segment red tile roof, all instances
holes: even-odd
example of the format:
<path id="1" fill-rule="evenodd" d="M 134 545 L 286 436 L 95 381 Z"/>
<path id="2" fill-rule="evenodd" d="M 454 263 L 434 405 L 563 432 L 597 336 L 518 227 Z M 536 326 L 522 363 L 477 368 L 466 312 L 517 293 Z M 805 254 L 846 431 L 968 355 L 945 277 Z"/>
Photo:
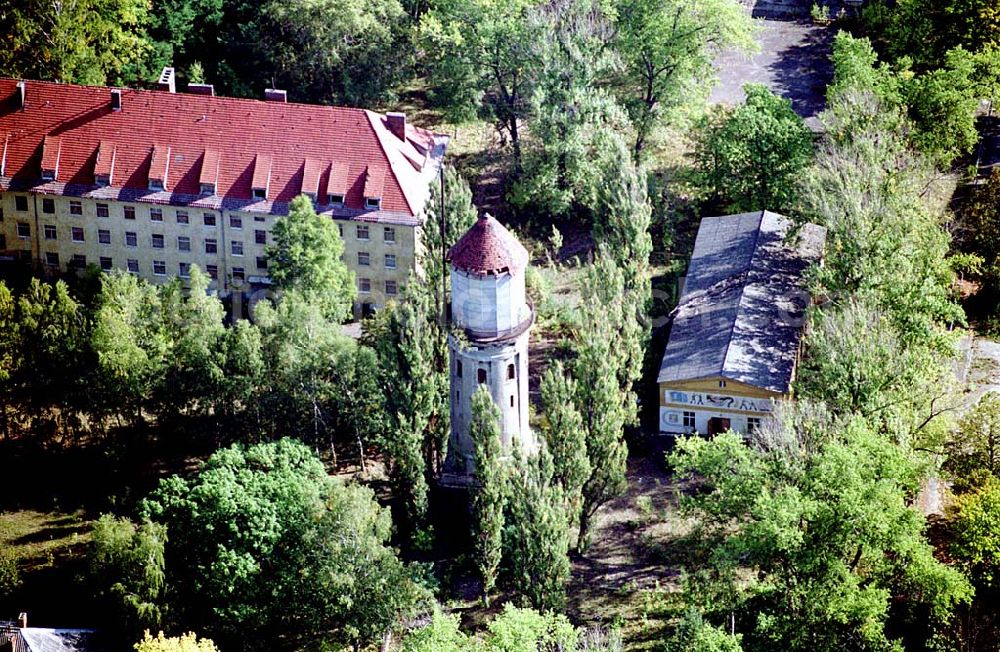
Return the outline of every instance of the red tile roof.
<path id="1" fill-rule="evenodd" d="M 159 181 L 165 188 L 167 185 L 167 175 L 169 170 L 170 156 L 170 147 L 165 145 L 154 145 L 151 156 L 148 177 L 149 181 Z"/>
<path id="2" fill-rule="evenodd" d="M 417 165 L 429 147 L 435 162 L 442 157 L 448 138 L 408 124 L 404 140 L 390 133 L 383 115 L 361 109 L 259 101 L 163 91 L 121 89 L 122 110 L 112 111 L 110 88 L 27 81 L 24 110 L 16 106 L 17 80 L 0 78 L 0 134 L 8 134 L 1 187 L 165 203 L 179 203 L 284 213 L 290 200 L 302 192 L 307 158 L 315 160 L 319 168 L 318 188 L 334 188 L 347 197 L 343 213 L 358 219 L 414 220 L 421 212 L 437 165 Z M 42 144 L 47 135 L 62 139 L 57 183 L 40 183 Z M 268 200 L 253 200 L 252 185 L 258 175 L 255 163 L 258 156 L 271 159 Z M 380 169 L 382 174 L 381 209 L 364 210 L 365 185 L 377 184 Z M 150 192 L 148 178 L 158 174 L 161 163 L 168 177 L 165 192 Z M 112 188 L 95 189 L 95 173 L 112 173 Z M 216 181 L 216 199 L 201 196 L 201 182 Z M 163 159 L 150 154 L 157 145 L 170 149 Z"/>
<path id="3" fill-rule="evenodd" d="M 524 270 L 529 260 L 529 253 L 512 234 L 492 216 L 484 213 L 477 221 L 456 243 L 449 251 L 447 258 L 455 268 L 477 276 L 496 275 L 503 273 L 517 274 Z"/>

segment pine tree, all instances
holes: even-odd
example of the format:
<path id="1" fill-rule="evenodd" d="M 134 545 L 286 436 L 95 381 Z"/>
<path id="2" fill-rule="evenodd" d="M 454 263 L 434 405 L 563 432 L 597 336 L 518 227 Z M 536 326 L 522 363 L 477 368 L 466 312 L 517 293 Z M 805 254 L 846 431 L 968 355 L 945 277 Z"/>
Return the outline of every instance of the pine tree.
<path id="1" fill-rule="evenodd" d="M 583 487 L 591 472 L 590 461 L 587 454 L 586 435 L 583 418 L 576 404 L 578 392 L 577 383 L 567 375 L 561 362 L 557 361 L 544 375 L 541 381 L 541 401 L 543 417 L 542 432 L 553 461 L 553 478 L 562 488 L 566 505 L 568 525 L 572 528 L 579 527 L 579 517 L 583 502 Z"/>
<path id="2" fill-rule="evenodd" d="M 500 412 L 485 385 L 481 385 L 472 398 L 472 419 L 470 425 L 470 437 L 474 444 L 475 481 L 470 489 L 472 506 L 474 551 L 477 566 L 483 581 L 483 601 L 488 605 L 490 592 L 495 586 L 502 553 L 502 538 L 506 492 L 501 445 Z"/>

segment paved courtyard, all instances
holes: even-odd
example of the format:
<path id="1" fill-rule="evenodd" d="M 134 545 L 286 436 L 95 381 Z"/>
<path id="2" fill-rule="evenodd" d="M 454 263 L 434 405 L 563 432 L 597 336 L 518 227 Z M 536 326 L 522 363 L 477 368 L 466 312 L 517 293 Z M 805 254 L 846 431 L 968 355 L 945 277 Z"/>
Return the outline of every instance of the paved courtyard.
<path id="1" fill-rule="evenodd" d="M 825 90 L 832 77 L 832 69 L 829 58 L 834 30 L 828 27 L 818 26 L 806 20 L 779 20 L 757 19 L 760 52 L 749 57 L 733 50 L 723 51 L 716 59 L 719 81 L 709 98 L 712 103 L 738 104 L 744 100 L 743 85 L 747 83 L 760 83 L 792 101 L 793 107 L 814 128 L 819 125 L 816 117 L 824 108 Z"/>

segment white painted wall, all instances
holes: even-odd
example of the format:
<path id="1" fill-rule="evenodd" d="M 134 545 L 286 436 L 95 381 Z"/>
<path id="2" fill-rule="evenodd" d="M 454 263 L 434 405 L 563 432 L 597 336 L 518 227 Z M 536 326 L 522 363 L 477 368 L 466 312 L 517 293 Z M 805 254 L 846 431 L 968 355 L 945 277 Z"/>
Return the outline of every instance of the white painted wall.
<path id="1" fill-rule="evenodd" d="M 526 301 L 525 282 L 524 274 L 512 275 L 505 273 L 498 276 L 488 275 L 483 277 L 471 275 L 452 267 L 451 272 L 452 320 L 455 325 L 477 331 L 502 332 L 515 328 L 529 315 Z"/>

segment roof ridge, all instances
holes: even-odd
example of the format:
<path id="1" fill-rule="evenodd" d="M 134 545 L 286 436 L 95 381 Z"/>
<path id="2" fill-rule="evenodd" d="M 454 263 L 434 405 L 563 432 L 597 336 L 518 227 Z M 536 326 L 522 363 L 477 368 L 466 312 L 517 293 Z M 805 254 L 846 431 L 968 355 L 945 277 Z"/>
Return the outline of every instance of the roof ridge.
<path id="1" fill-rule="evenodd" d="M 739 299 L 736 304 L 737 308 L 730 330 L 726 346 L 726 353 L 723 357 L 719 373 L 720 376 L 724 375 L 730 356 L 732 349 L 733 337 L 737 325 L 740 321 L 741 314 L 744 312 L 744 299 L 747 287 L 750 282 L 750 277 L 751 273 L 754 268 L 754 262 L 760 248 L 760 242 L 763 231 L 763 224 L 767 211 L 766 209 L 760 211 L 752 253 L 749 258 L 746 268 L 743 272 L 744 281 L 741 285 Z"/>
<path id="2" fill-rule="evenodd" d="M 370 110 L 364 109 L 368 121 L 369 127 L 374 135 L 385 160 L 386 167 L 392 175 L 401 190 L 401 194 L 409 209 L 413 215 L 417 213 L 413 200 L 409 196 L 404 183 L 397 173 L 395 166 L 389 153 L 390 149 L 385 139 L 384 135 L 376 125 L 376 121 L 380 119 L 380 114 Z"/>

